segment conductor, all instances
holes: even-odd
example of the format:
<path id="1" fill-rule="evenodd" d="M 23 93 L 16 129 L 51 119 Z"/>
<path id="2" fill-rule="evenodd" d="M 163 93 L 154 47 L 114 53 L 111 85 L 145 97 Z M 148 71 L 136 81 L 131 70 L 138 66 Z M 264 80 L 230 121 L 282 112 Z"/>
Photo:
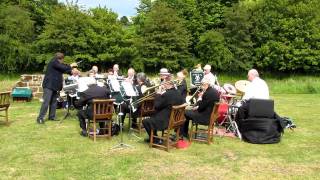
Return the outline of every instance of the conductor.
<path id="1" fill-rule="evenodd" d="M 55 120 L 57 103 L 57 99 L 58 91 L 62 90 L 63 80 L 63 73 L 66 73 L 71 74 L 72 70 L 72 66 L 76 65 L 73 62 L 70 66 L 68 65 L 63 64 L 64 58 L 64 54 L 59 52 L 57 53 L 56 53 L 54 57 L 49 63 L 47 67 L 47 68 L 43 82 L 43 100 L 39 114 L 36 121 L 40 124 L 44 124 L 44 118 L 47 112 L 47 111 L 49 107 L 49 115 L 48 119 L 51 120 Z"/>

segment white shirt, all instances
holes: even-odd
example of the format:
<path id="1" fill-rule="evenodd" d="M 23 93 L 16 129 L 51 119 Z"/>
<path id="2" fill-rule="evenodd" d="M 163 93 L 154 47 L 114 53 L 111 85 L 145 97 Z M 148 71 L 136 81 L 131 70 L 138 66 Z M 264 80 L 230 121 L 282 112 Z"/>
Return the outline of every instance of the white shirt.
<path id="1" fill-rule="evenodd" d="M 216 78 L 217 79 L 215 75 L 214 75 L 210 72 L 211 73 L 205 74 L 203 78 L 209 79 L 210 81 L 210 86 L 213 87 L 214 87 L 214 86 L 216 82 Z"/>
<path id="2" fill-rule="evenodd" d="M 67 79 L 68 80 L 73 81 L 73 83 L 77 83 L 79 78 L 78 74 L 77 76 L 70 75 L 72 76 L 68 76 Z"/>
<path id="3" fill-rule="evenodd" d="M 247 100 L 251 98 L 262 99 L 269 99 L 269 90 L 267 85 L 265 81 L 258 77 L 255 77 L 248 86 L 246 90 L 245 94 L 242 99 L 246 99 Z"/>

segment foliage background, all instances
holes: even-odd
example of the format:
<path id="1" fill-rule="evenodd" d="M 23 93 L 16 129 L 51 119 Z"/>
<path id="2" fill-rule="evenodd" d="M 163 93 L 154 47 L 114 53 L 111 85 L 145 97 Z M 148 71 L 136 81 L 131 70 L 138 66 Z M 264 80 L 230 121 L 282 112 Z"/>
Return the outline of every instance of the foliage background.
<path id="1" fill-rule="evenodd" d="M 243 72 L 253 67 L 266 72 L 301 73 L 306 74 L 320 73 L 320 5 L 317 0 L 214 0 L 210 1 L 200 0 L 141 0 L 135 18 L 120 17 L 109 9 L 99 7 L 94 9 L 84 10 L 75 3 L 62 4 L 55 0 L 0 0 L 0 72 L 42 71 L 55 52 L 62 51 L 66 56 L 66 63 L 83 61 L 80 65 L 83 70 L 87 70 L 93 65 L 97 65 L 104 71 L 115 63 L 119 63 L 123 70 L 133 66 L 139 71 L 154 73 L 162 67 L 166 67 L 173 71 L 179 70 L 183 68 L 192 69 L 196 63 L 211 64 L 214 70 L 220 72 Z"/>

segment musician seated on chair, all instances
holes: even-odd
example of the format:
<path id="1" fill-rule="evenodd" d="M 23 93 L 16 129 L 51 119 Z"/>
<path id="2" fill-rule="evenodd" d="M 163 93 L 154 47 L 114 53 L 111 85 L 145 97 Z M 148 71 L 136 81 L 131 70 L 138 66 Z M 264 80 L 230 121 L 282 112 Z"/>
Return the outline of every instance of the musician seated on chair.
<path id="1" fill-rule="evenodd" d="M 166 79 L 165 79 L 161 88 L 159 88 L 165 91 L 160 92 L 159 90 L 155 98 L 155 114 L 149 118 L 143 121 L 143 125 L 145 129 L 149 136 L 149 138 L 144 140 L 148 143 L 150 141 L 151 129 L 154 129 L 154 134 L 157 135 L 157 130 L 164 130 L 168 127 L 171 109 L 173 105 L 180 105 L 184 103 L 184 99 L 183 98 L 179 92 L 174 86 L 173 82 L 168 78 Z M 156 143 L 161 143 L 158 139 L 154 139 L 155 144 Z"/>
<path id="2" fill-rule="evenodd" d="M 188 137 L 189 121 L 192 120 L 192 122 L 197 123 L 203 125 L 208 125 L 210 120 L 210 116 L 212 111 L 215 104 L 215 103 L 219 102 L 219 96 L 217 90 L 213 88 L 210 86 L 211 80 L 210 78 L 203 78 L 201 82 L 201 87 L 203 91 L 199 94 L 198 100 L 195 107 L 191 110 L 186 110 L 185 114 L 186 120 L 182 130 L 182 134 L 184 137 Z"/>
<path id="3" fill-rule="evenodd" d="M 209 64 L 205 65 L 203 69 L 204 69 L 204 78 L 208 79 L 210 82 L 210 86 L 212 87 L 219 86 L 219 84 L 217 80 L 217 76 L 212 73 L 211 72 L 211 65 L 207 65 Z"/>
<path id="4" fill-rule="evenodd" d="M 68 85 L 73 84 L 77 84 L 80 76 L 80 71 L 76 68 L 74 67 L 72 71 L 72 74 L 65 79 L 65 84 Z M 76 92 L 72 92 L 74 93 L 67 93 L 67 97 L 68 107 L 69 107 L 73 108 L 74 106 L 75 101 L 77 100 L 77 96 Z"/>
<path id="5" fill-rule="evenodd" d="M 132 120 L 134 122 L 136 122 L 137 113 L 135 110 L 133 113 L 133 109 L 130 106 L 130 101 L 127 101 L 121 104 L 121 112 L 124 114 L 121 117 L 122 122 L 123 124 L 127 113 L 130 113 L 131 110 Z M 135 74 L 135 70 L 133 68 L 129 68 L 128 71 L 127 78 L 126 76 L 125 81 L 129 82 L 133 87 L 135 90 L 138 85 L 137 79 L 137 75 Z M 125 99 L 129 99 L 132 98 L 131 100 L 135 99 L 132 97 L 125 97 Z"/>
<path id="6" fill-rule="evenodd" d="M 91 70 L 93 74 L 93 77 L 98 78 L 104 78 L 104 75 L 103 74 L 99 74 L 98 71 L 98 67 L 96 66 L 92 66 L 92 69 Z"/>
<path id="7" fill-rule="evenodd" d="M 134 86 L 136 86 L 138 84 L 137 81 L 137 77 L 134 69 L 133 68 L 129 68 L 128 70 L 127 77 L 124 79 L 129 82 Z"/>
<path id="8" fill-rule="evenodd" d="M 131 107 L 132 123 L 132 128 L 137 128 L 136 123 L 137 125 L 137 118 L 140 112 L 141 104 L 135 104 L 134 102 L 137 100 L 141 99 L 146 91 L 147 87 L 149 87 L 151 86 L 149 82 L 147 80 L 146 74 L 142 72 L 137 74 L 137 85 L 135 85 L 136 91 L 137 89 L 138 96 L 133 98 L 132 102 L 133 102 L 132 106 L 130 106 L 130 103 L 125 103 L 121 104 L 121 110 L 123 113 L 122 119 L 122 123 L 123 123 L 126 115 L 126 113 L 130 113 L 130 109 Z"/>
<path id="9" fill-rule="evenodd" d="M 187 76 L 188 72 L 185 70 L 183 70 L 177 73 L 177 79 L 182 82 L 177 86 L 178 91 L 180 92 L 184 99 L 186 99 L 187 95 L 187 84 L 185 78 Z"/>
<path id="10" fill-rule="evenodd" d="M 65 79 L 66 86 L 67 85 L 77 83 L 80 76 L 80 72 L 77 68 L 73 68 L 72 70 L 72 74 Z"/>
<path id="11" fill-rule="evenodd" d="M 93 99 L 109 99 L 110 97 L 110 92 L 105 88 L 97 86 L 96 81 L 94 78 L 90 79 L 90 82 L 87 82 L 88 86 L 88 89 L 83 92 L 79 93 L 80 98 L 76 105 L 79 107 L 83 107 L 78 111 L 77 117 L 78 116 L 80 124 L 80 126 L 82 130 L 80 134 L 83 136 L 87 136 L 87 132 L 85 119 L 92 119 L 93 115 L 92 102 Z M 100 127 L 100 128 L 104 128 L 106 124 L 102 123 L 99 123 Z M 99 134 L 103 133 L 104 132 L 99 132 Z"/>
<path id="12" fill-rule="evenodd" d="M 268 86 L 264 80 L 259 77 L 259 74 L 257 70 L 256 69 L 252 69 L 248 71 L 248 80 L 251 82 L 246 89 L 245 93 L 242 99 L 242 104 L 239 108 L 238 110 L 237 119 L 243 119 L 247 118 L 248 114 L 248 102 L 251 98 L 258 99 L 269 99 L 269 90 Z"/>
<path id="13" fill-rule="evenodd" d="M 161 68 L 160 71 L 159 76 L 160 74 L 160 82 L 162 82 L 166 80 L 167 79 L 171 78 L 171 74 L 169 72 L 167 68 Z"/>
<path id="14" fill-rule="evenodd" d="M 113 75 L 117 78 L 122 76 L 122 75 L 119 69 L 119 65 L 118 64 L 114 64 L 113 67 Z"/>

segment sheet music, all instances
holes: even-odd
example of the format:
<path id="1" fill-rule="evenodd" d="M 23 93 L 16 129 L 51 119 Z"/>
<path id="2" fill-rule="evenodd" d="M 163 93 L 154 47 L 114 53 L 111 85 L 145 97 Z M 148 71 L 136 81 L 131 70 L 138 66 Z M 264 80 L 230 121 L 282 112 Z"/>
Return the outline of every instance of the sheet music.
<path id="1" fill-rule="evenodd" d="M 120 85 L 118 80 L 116 79 L 110 79 L 110 83 L 112 87 L 113 91 L 118 92 L 120 91 Z"/>
<path id="2" fill-rule="evenodd" d="M 133 85 L 129 82 L 124 81 L 123 83 L 122 81 L 122 86 L 125 92 L 126 96 L 137 96 L 137 94 L 133 87 Z"/>
<path id="3" fill-rule="evenodd" d="M 88 89 L 88 86 L 89 82 L 95 81 L 96 80 L 92 77 L 81 77 L 80 79 L 79 77 L 78 84 L 78 90 L 79 92 L 83 92 Z"/>

